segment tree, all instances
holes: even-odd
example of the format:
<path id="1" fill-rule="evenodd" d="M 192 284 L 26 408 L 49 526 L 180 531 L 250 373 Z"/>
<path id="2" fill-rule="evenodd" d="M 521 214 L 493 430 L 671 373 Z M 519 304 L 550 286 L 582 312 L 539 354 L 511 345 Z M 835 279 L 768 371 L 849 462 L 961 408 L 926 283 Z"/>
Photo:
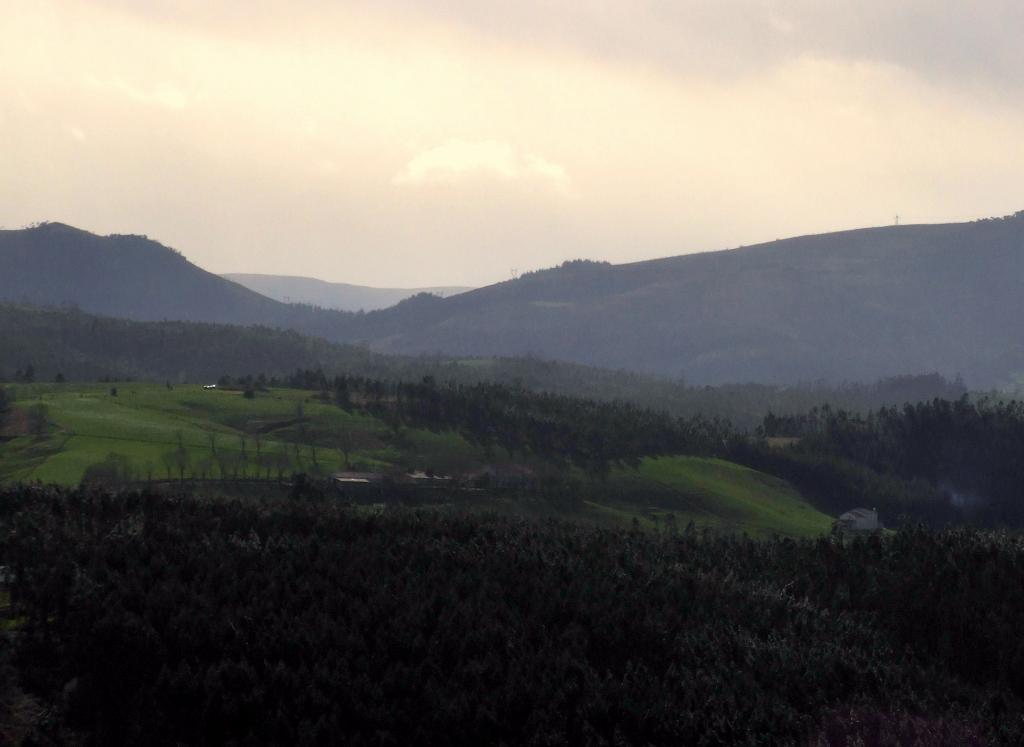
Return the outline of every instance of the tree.
<path id="1" fill-rule="evenodd" d="M 341 430 L 336 438 L 336 447 L 339 453 L 343 458 L 343 464 L 345 469 L 351 469 L 350 455 L 355 445 L 352 430 Z"/>
<path id="2" fill-rule="evenodd" d="M 177 460 L 176 451 L 165 452 L 161 457 L 161 461 L 166 471 L 167 479 L 170 480 Z"/>
<path id="3" fill-rule="evenodd" d="M 271 477 L 271 473 L 274 463 L 274 458 L 268 454 L 258 454 L 256 462 L 257 462 L 257 477 L 263 477 L 265 472 L 265 477 L 268 481 Z"/>
<path id="4" fill-rule="evenodd" d="M 345 469 L 352 469 L 351 458 L 352 453 L 358 449 L 373 448 L 375 441 L 370 434 L 361 431 L 357 431 L 350 428 L 345 428 L 337 432 L 334 441 L 335 448 L 341 457 Z"/>
<path id="5" fill-rule="evenodd" d="M 219 475 L 222 480 L 227 479 L 232 465 L 232 459 L 230 455 L 223 450 L 216 452 L 214 458 L 218 467 Z"/>
<path id="6" fill-rule="evenodd" d="M 184 474 L 190 463 L 190 454 L 183 446 L 179 446 L 177 450 L 174 453 L 175 465 L 178 469 L 180 481 L 184 479 Z"/>
<path id="7" fill-rule="evenodd" d="M 274 466 L 276 470 L 278 479 L 279 481 L 283 479 L 284 473 L 290 469 L 292 463 L 290 458 L 286 451 L 279 451 L 274 454 Z"/>
<path id="8" fill-rule="evenodd" d="M 236 466 L 235 477 L 237 477 L 237 467 L 241 466 L 243 478 L 246 474 L 246 466 L 248 461 L 247 442 L 245 435 L 239 435 L 240 443 L 240 453 L 236 461 Z"/>
<path id="9" fill-rule="evenodd" d="M 49 411 L 46 405 L 40 403 L 33 405 L 27 409 L 28 423 L 29 430 L 31 434 L 37 437 L 41 437 L 46 433 L 49 422 Z"/>
<path id="10" fill-rule="evenodd" d="M 114 452 L 110 452 L 103 461 L 91 465 L 86 469 L 81 483 L 107 485 L 117 485 L 131 481 L 133 470 L 131 460 L 125 455 Z"/>
<path id="11" fill-rule="evenodd" d="M 334 397 L 335 403 L 339 408 L 347 411 L 351 411 L 352 407 L 351 399 L 346 379 L 339 378 L 336 384 Z"/>

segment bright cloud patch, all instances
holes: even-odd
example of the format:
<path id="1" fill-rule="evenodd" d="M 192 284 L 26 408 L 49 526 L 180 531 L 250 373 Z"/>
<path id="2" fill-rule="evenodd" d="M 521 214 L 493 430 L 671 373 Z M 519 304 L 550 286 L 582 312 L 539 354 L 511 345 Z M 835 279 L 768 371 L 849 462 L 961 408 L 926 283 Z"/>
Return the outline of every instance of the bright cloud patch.
<path id="1" fill-rule="evenodd" d="M 537 180 L 545 182 L 561 191 L 567 191 L 569 187 L 569 177 L 564 167 L 534 154 L 520 152 L 507 143 L 492 141 L 469 142 L 454 140 L 417 154 L 393 179 L 393 183 L 400 185 L 417 185 L 459 182 L 468 178 L 485 177 L 506 181 L 523 180 Z"/>

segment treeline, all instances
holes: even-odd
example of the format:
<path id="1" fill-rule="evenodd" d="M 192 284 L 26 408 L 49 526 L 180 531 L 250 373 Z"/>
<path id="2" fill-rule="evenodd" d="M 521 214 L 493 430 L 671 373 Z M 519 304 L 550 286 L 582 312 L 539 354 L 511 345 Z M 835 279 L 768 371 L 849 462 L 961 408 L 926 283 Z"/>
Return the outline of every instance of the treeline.
<path id="1" fill-rule="evenodd" d="M 47 382 L 145 379 L 160 381 L 209 383 L 226 372 L 233 376 L 260 370 L 270 377 L 287 377 L 296 367 L 364 377 L 418 382 L 425 376 L 461 384 L 492 382 L 531 390 L 603 400 L 619 400 L 689 418 L 698 415 L 725 419 L 741 430 L 753 430 L 767 413 L 796 414 L 828 401 L 834 407 L 857 411 L 938 398 L 957 399 L 965 393 L 963 381 L 950 381 L 937 374 L 892 377 L 870 384 L 812 382 L 790 387 L 744 383 L 709 387 L 688 385 L 686 381 L 529 357 L 458 359 L 441 356 L 408 357 L 378 354 L 360 345 L 342 345 L 280 329 L 183 322 L 138 322 L 94 316 L 74 309 L 44 309 L 0 304 L 0 381 Z"/>
<path id="2" fill-rule="evenodd" d="M 861 415 L 825 406 L 799 416 L 766 416 L 759 432 L 763 437 L 798 437 L 800 442 L 784 450 L 748 445 L 735 448 L 733 456 L 746 463 L 789 479 L 800 487 L 847 502 L 847 507 L 870 503 L 884 507 L 893 519 L 900 512 L 937 522 L 965 519 L 993 525 L 1024 526 L 1024 403 L 1015 401 L 971 400 L 963 396 L 955 400 L 936 399 L 929 402 L 881 409 Z M 849 503 L 859 496 L 859 503 Z"/>
<path id="3" fill-rule="evenodd" d="M 430 376 L 418 383 L 396 382 L 347 376 L 328 377 L 320 370 L 299 370 L 281 381 L 286 386 L 320 392 L 319 396 L 346 409 L 361 408 L 396 427 L 405 426 L 456 431 L 486 451 L 499 446 L 513 455 L 532 456 L 566 463 L 601 477 L 615 466 L 637 466 L 643 457 L 676 454 L 710 455 L 721 452 L 732 430 L 726 422 L 702 417 L 682 418 L 619 401 L 608 402 L 532 391 L 498 383 L 439 384 Z M 278 382 L 264 378 L 248 376 L 230 383 L 247 387 L 261 381 Z"/>
<path id="4" fill-rule="evenodd" d="M 624 744 L 837 745 L 841 744 L 1016 745 L 1024 741 L 1024 641 L 1024 546 L 1018 538 L 972 531 L 933 533 L 917 529 L 845 544 L 830 540 L 758 542 L 705 535 L 607 531 L 469 515 L 399 512 L 372 515 L 318 502 L 217 501 L 136 494 L 23 491 L 0 492 L 0 563 L 11 604 L 5 625 L 17 631 L 0 650 L 0 707 L 28 699 L 38 705 L 6 721 L 36 743 L 147 744 Z"/>

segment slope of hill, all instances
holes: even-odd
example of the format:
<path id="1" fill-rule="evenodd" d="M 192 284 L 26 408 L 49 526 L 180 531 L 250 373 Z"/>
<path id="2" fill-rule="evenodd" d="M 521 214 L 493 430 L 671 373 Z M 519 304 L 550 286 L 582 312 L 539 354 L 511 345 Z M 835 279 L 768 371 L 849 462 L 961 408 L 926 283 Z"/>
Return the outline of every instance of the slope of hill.
<path id="1" fill-rule="evenodd" d="M 228 273 L 221 276 L 267 297 L 286 303 L 296 303 L 344 311 L 371 311 L 390 307 L 412 296 L 422 293 L 427 293 L 440 297 L 455 295 L 473 289 L 465 286 L 449 286 L 414 288 L 380 288 L 325 281 L 308 277 L 237 273 Z"/>
<path id="2" fill-rule="evenodd" d="M 865 380 L 911 371 L 934 370 L 949 376 L 961 373 L 974 387 L 1004 383 L 1024 369 L 1024 338 L 1020 323 L 1024 309 L 1020 280 L 1024 275 L 1024 212 L 1008 218 L 961 224 L 888 227 L 802 237 L 737 249 L 621 265 L 575 262 L 447 299 L 415 298 L 364 320 L 363 337 L 375 340 L 379 349 L 407 352 L 442 350 L 451 354 L 504 355 L 531 353 L 610 368 L 627 368 L 685 377 L 692 382 L 753 381 L 772 382 Z"/>
<path id="3" fill-rule="evenodd" d="M 48 309 L 0 304 L 0 382 L 23 379 L 30 366 L 35 382 L 53 381 L 59 375 L 70 381 L 95 381 L 99 379 L 136 379 L 193 383 L 215 381 L 222 375 L 284 377 L 299 369 L 322 369 L 332 376 L 339 373 L 391 380 L 418 381 L 429 375 L 442 382 L 472 383 L 490 381 L 528 389 L 605 400 L 624 400 L 677 415 L 723 417 L 741 429 L 756 427 L 768 411 L 777 415 L 802 413 L 825 402 L 854 411 L 939 398 L 957 399 L 966 391 L 960 382 L 950 382 L 934 374 L 899 377 L 861 385 L 784 387 L 753 384 L 713 387 L 693 386 L 663 377 L 528 357 L 510 358 L 456 358 L 436 356 L 401 356 L 376 353 L 363 346 L 339 344 L 285 330 L 189 322 L 141 322 L 95 316 L 75 309 Z"/>
<path id="4" fill-rule="evenodd" d="M 1019 323 L 1024 307 L 1018 280 L 1024 276 L 1024 212 L 1007 218 L 959 224 L 887 227 L 794 238 L 735 250 L 681 256 L 616 266 L 579 261 L 447 298 L 419 295 L 381 311 L 357 314 L 279 303 L 203 271 L 166 248 L 139 237 L 97 237 L 56 223 L 23 231 L 0 232 L 0 298 L 46 304 L 75 303 L 85 310 L 136 319 L 181 319 L 260 324 L 296 330 L 335 341 L 360 341 L 381 352 L 487 356 L 531 354 L 614 369 L 629 369 L 680 377 L 699 384 L 744 381 L 772 383 L 865 381 L 909 372 L 936 371 L 949 377 L 961 373 L 973 388 L 1006 384 L 1024 372 L 1024 340 Z"/>
<path id="5" fill-rule="evenodd" d="M 364 468 L 393 473 L 409 467 L 430 467 L 457 474 L 512 461 L 512 457 L 487 450 L 450 431 L 433 432 L 410 428 L 397 438 L 386 422 L 363 412 L 349 412 L 317 400 L 306 391 L 278 388 L 246 400 L 240 391 L 206 390 L 195 384 L 170 389 L 158 384 L 130 383 L 119 386 L 115 398 L 107 385 L 18 385 L 17 398 L 26 407 L 45 407 L 47 422 L 41 432 L 0 440 L 0 482 L 37 481 L 76 486 L 93 466 L 117 462 L 125 480 L 168 480 L 181 477 L 270 479 L 294 470 L 322 476 L 346 467 L 337 443 L 346 433 L 358 447 L 348 456 Z M 663 526 L 670 516 L 681 528 L 688 522 L 726 533 L 743 532 L 759 536 L 821 536 L 829 531 L 832 519 L 814 508 L 787 482 L 719 459 L 679 456 L 645 461 L 639 470 L 617 467 L 607 482 L 588 477 L 587 490 L 594 499 L 562 506 L 556 502 L 471 494 L 465 508 L 559 516 L 609 526 L 629 526 L 635 518 L 647 526 Z M 530 464 L 537 471 L 554 474 L 541 457 L 531 457 Z M 452 500 L 446 493 L 438 499 L 443 504 Z M 296 427 L 302 422 L 305 436 Z"/>
<path id="6" fill-rule="evenodd" d="M 140 320 L 174 319 L 244 323 L 266 322 L 280 312 L 278 303 L 199 268 L 175 251 L 142 236 L 126 235 L 99 236 L 58 223 L 48 223 L 30 229 L 0 231 L 0 300 L 23 301 L 39 305 L 73 305 L 92 312 Z"/>

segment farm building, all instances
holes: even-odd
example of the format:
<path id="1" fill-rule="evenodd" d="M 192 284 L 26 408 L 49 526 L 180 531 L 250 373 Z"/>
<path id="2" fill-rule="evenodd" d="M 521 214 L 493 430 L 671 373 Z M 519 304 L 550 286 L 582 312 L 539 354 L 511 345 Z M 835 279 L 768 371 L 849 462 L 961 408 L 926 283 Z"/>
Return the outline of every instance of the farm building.
<path id="1" fill-rule="evenodd" d="M 378 484 L 383 481 L 384 475 L 380 473 L 364 472 L 345 471 L 333 473 L 332 477 L 336 484 L 343 485 L 361 485 Z"/>
<path id="2" fill-rule="evenodd" d="M 425 485 L 429 485 L 437 483 L 443 483 L 452 481 L 450 476 L 434 474 L 432 471 L 412 470 L 403 475 L 403 480 L 414 484 Z"/>
<path id="3" fill-rule="evenodd" d="M 881 525 L 879 521 L 878 514 L 875 509 L 855 508 L 840 515 L 837 524 L 840 531 L 853 533 L 862 532 L 868 533 L 876 531 L 880 529 Z"/>

